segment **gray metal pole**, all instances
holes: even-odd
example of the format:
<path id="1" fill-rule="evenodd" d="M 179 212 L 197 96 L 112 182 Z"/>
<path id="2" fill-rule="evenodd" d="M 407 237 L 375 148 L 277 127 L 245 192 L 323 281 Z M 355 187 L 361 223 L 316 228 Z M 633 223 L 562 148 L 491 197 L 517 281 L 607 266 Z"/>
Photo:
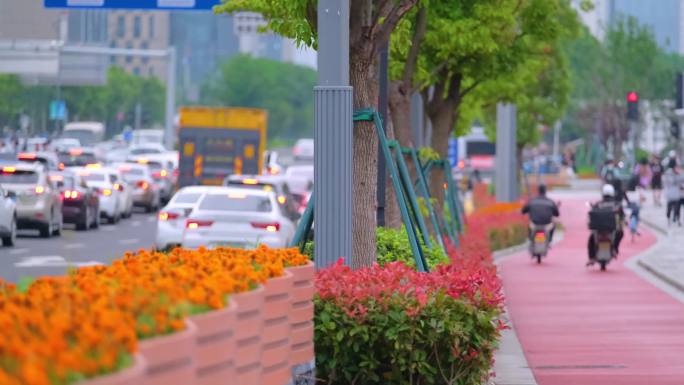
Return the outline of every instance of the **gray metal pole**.
<path id="1" fill-rule="evenodd" d="M 352 254 L 352 161 L 353 144 L 352 140 L 353 120 L 352 87 L 349 86 L 349 0 L 318 0 L 318 85 L 314 89 L 314 135 L 315 145 L 314 160 L 315 164 L 314 217 L 315 262 L 318 269 L 333 265 L 341 256 L 348 264 Z"/>
<path id="2" fill-rule="evenodd" d="M 167 62 L 168 63 L 167 70 L 166 108 L 165 115 L 165 144 L 168 149 L 173 149 L 176 141 L 176 134 L 174 128 L 174 123 L 176 108 L 175 102 L 176 86 L 177 55 L 175 46 L 168 47 Z"/>
<path id="3" fill-rule="evenodd" d="M 139 130 L 141 129 L 142 107 L 140 102 L 137 102 L 135 106 L 135 111 L 134 128 L 135 130 Z"/>
<path id="4" fill-rule="evenodd" d="M 518 175 L 516 143 L 516 106 L 511 104 L 503 104 L 501 103 L 497 105 L 497 121 L 495 183 L 496 193 L 496 200 L 499 202 L 514 202 L 518 197 L 518 188 L 517 177 Z"/>

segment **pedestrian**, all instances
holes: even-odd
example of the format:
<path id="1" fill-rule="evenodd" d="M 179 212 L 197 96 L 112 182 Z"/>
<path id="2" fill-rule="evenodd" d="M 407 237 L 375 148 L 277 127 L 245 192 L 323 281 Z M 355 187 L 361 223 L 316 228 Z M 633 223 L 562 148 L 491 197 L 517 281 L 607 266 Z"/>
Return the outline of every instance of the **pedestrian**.
<path id="1" fill-rule="evenodd" d="M 676 223 L 676 224 L 681 225 L 680 218 L 681 185 L 682 179 L 676 167 L 676 160 L 671 159 L 668 165 L 668 167 L 663 176 L 663 189 L 667 205 L 666 213 L 668 220 L 668 225 Z"/>
<path id="2" fill-rule="evenodd" d="M 651 160 L 650 166 L 652 175 L 651 176 L 651 187 L 653 194 L 653 200 L 655 205 L 659 207 L 661 206 L 661 199 L 662 183 L 663 167 L 659 158 L 659 157 L 654 155 Z"/>
<path id="3" fill-rule="evenodd" d="M 641 235 L 638 229 L 640 212 L 640 202 L 635 200 L 629 203 L 630 213 L 629 226 L 631 237 L 632 242 L 634 242 L 636 237 Z"/>
<path id="4" fill-rule="evenodd" d="M 644 201 L 645 197 L 644 192 L 648 187 L 651 183 L 652 175 L 651 169 L 649 166 L 648 159 L 644 157 L 639 162 L 635 167 L 634 172 L 635 182 L 635 188 L 639 193 L 639 199 Z"/>

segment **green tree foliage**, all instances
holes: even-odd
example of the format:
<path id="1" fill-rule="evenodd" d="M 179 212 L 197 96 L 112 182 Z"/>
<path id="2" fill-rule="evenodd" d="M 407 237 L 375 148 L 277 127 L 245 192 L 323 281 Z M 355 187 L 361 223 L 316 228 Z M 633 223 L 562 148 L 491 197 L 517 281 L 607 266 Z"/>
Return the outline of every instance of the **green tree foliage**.
<path id="1" fill-rule="evenodd" d="M 301 137 L 313 137 L 313 88 L 316 83 L 316 72 L 308 68 L 272 60 L 252 58 L 248 56 L 236 56 L 222 65 L 215 74 L 204 85 L 202 91 L 202 103 L 214 106 L 235 106 L 261 108 L 268 110 L 269 116 L 269 139 L 295 139 Z"/>
<path id="2" fill-rule="evenodd" d="M 564 121 L 564 130 L 569 132 L 568 140 L 596 133 L 604 145 L 612 144 L 615 151 L 614 156 L 620 157 L 621 144 L 627 139 L 627 126 L 625 111 L 625 95 L 630 91 L 637 91 L 641 100 L 659 101 L 672 99 L 674 95 L 674 81 L 676 73 L 684 68 L 684 58 L 679 55 L 666 52 L 658 46 L 649 28 L 641 25 L 633 18 L 619 20 L 609 26 L 602 41 L 598 41 L 585 29 L 580 36 L 566 45 L 564 49 L 569 58 L 573 87 L 571 107 Z"/>
<path id="3" fill-rule="evenodd" d="M 102 86 L 74 87 L 64 87 L 63 96 L 67 104 L 71 120 L 94 120 L 106 122 L 111 132 L 118 131 L 125 125 L 134 125 L 136 103 L 140 103 L 144 115 L 149 118 L 147 125 L 164 123 L 165 103 L 165 87 L 160 80 L 154 77 L 146 78 L 136 76 L 128 73 L 118 67 L 111 67 L 108 72 L 106 85 Z M 118 121 L 117 115 L 123 114 L 124 121 Z"/>
<path id="4" fill-rule="evenodd" d="M 18 77 L 14 75 L 6 75 L 0 74 L 0 129 L 6 125 L 12 125 L 16 123 L 17 114 L 21 112 L 22 104 L 22 96 L 24 89 Z"/>

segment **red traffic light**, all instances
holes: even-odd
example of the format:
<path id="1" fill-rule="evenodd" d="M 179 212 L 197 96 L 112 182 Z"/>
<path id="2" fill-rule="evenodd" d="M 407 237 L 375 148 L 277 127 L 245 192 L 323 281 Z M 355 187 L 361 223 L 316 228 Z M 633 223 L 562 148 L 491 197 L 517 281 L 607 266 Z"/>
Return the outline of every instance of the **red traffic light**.
<path id="1" fill-rule="evenodd" d="M 638 102 L 638 94 L 635 92 L 629 92 L 627 95 L 627 102 L 631 103 L 635 103 Z"/>

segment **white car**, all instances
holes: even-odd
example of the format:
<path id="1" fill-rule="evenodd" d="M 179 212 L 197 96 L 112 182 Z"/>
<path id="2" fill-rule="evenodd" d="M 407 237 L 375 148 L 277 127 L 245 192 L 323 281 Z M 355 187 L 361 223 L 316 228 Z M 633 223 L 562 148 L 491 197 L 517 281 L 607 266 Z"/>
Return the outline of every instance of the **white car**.
<path id="1" fill-rule="evenodd" d="M 294 235 L 295 227 L 291 220 L 282 212 L 275 193 L 271 191 L 228 187 L 207 187 L 206 192 L 192 212 L 186 222 L 182 246 L 187 248 L 228 246 L 233 247 L 251 248 L 263 244 L 272 247 L 287 247 Z"/>
<path id="2" fill-rule="evenodd" d="M 74 168 L 74 172 L 83 177 L 86 181 L 88 187 L 95 189 L 99 195 L 100 199 L 100 212 L 102 217 L 108 220 L 110 224 L 118 222 L 123 215 L 126 208 L 122 202 L 122 185 L 117 186 L 117 175 L 116 171 L 108 168 Z"/>
<path id="3" fill-rule="evenodd" d="M 293 154 L 295 159 L 302 160 L 314 160 L 314 139 L 298 139 L 293 148 Z"/>
<path id="4" fill-rule="evenodd" d="M 314 181 L 314 165 L 292 165 L 287 168 L 285 172 L 285 177 L 293 193 L 301 194 L 305 194 L 312 190 Z"/>
<path id="5" fill-rule="evenodd" d="M 136 145 L 129 147 L 129 154 L 134 156 L 137 155 L 160 154 L 164 153 L 168 151 L 162 144 L 152 143 Z"/>
<path id="6" fill-rule="evenodd" d="M 148 167 L 155 182 L 159 187 L 160 198 L 162 202 L 168 202 L 171 198 L 173 194 L 175 186 L 173 180 L 173 173 L 174 169 L 172 164 L 168 161 L 151 155 L 152 156 L 134 156 L 129 158 L 129 162 L 144 165 Z"/>
<path id="7" fill-rule="evenodd" d="M 0 185 L 0 238 L 2 241 L 2 245 L 8 247 L 16 245 L 17 223 L 16 205 L 15 200 L 16 195 L 10 191 L 4 190 Z"/>
<path id="8" fill-rule="evenodd" d="M 196 206 L 207 190 L 206 186 L 188 186 L 180 190 L 173 196 L 169 202 L 160 212 L 158 216 L 156 240 L 156 248 L 162 250 L 175 246 L 181 245 L 186 224 L 187 217 Z"/>
<path id="9" fill-rule="evenodd" d="M 132 216 L 134 204 L 133 197 L 133 187 L 127 183 L 124 179 L 122 175 L 117 169 L 113 168 L 107 168 L 107 170 L 111 171 L 114 178 L 113 177 L 114 188 L 119 191 L 119 204 L 122 208 L 122 212 L 121 214 L 122 218 L 129 218 Z"/>

